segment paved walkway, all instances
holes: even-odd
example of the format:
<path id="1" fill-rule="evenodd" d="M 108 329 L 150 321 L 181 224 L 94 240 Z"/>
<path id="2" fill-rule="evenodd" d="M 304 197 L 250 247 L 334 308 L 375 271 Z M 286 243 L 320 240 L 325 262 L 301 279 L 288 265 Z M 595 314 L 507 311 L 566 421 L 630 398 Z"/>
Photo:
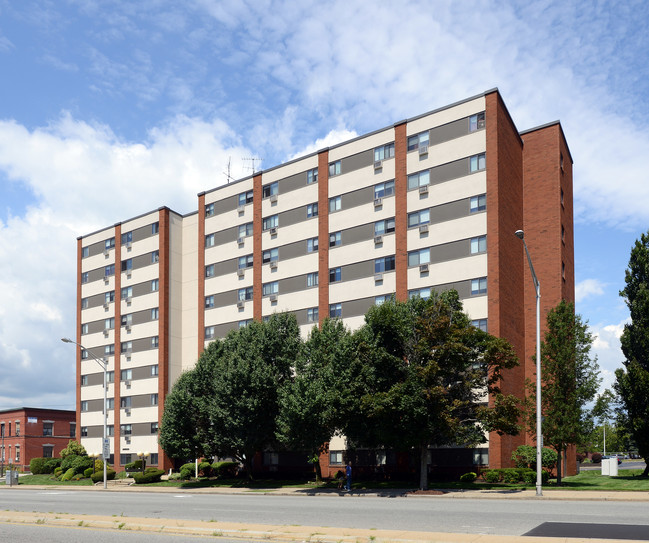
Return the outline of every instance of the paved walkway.
<path id="1" fill-rule="evenodd" d="M 232 538 L 246 540 L 265 540 L 294 542 L 331 543 L 404 543 L 413 542 L 458 543 L 594 543 L 621 541 L 609 539 L 560 538 L 446 533 L 338 528 L 314 526 L 283 526 L 182 520 L 32 512 L 2 511 L 0 515 L 0 522 L 38 524 L 83 527 L 94 529 L 130 530 L 157 533 Z M 481 490 L 459 491 L 446 491 L 441 495 L 413 494 L 406 490 L 378 491 L 374 490 L 345 492 L 329 489 L 308 489 L 290 488 L 258 490 L 224 488 L 180 489 L 173 487 L 149 487 L 129 486 L 115 482 L 109 482 L 108 492 L 174 492 L 228 494 L 264 493 L 268 495 L 308 495 L 344 499 L 403 496 L 409 499 L 510 499 L 549 500 L 649 501 L 649 492 L 602 492 L 598 491 L 544 490 L 542 497 L 536 497 L 534 489 L 517 491 Z M 93 492 L 104 491 L 100 484 L 92 487 L 80 487 L 66 486 L 66 490 Z M 10 490 L 19 492 L 23 489 L 36 489 L 51 490 L 57 486 L 44 486 L 20 485 Z"/>

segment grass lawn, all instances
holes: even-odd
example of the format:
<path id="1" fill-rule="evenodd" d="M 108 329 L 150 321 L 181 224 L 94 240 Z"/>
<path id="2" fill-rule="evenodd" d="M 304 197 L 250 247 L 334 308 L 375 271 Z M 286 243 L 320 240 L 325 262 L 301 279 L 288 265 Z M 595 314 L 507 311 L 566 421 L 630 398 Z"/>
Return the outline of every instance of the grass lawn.
<path id="1" fill-rule="evenodd" d="M 602 476 L 600 471 L 594 470 L 587 470 L 575 476 L 566 477 L 562 479 L 562 486 L 556 488 L 563 488 L 573 490 L 599 490 L 622 491 L 649 491 L 649 478 L 644 478 L 640 477 L 643 470 L 619 470 L 618 477 Z"/>
<path id="2" fill-rule="evenodd" d="M 37 475 L 25 475 L 19 477 L 19 485 L 53 485 L 76 486 L 90 486 L 94 483 L 89 479 L 83 479 L 76 481 L 61 481 L 53 478 L 52 474 L 41 474 Z M 6 485 L 4 479 L 1 484 Z"/>

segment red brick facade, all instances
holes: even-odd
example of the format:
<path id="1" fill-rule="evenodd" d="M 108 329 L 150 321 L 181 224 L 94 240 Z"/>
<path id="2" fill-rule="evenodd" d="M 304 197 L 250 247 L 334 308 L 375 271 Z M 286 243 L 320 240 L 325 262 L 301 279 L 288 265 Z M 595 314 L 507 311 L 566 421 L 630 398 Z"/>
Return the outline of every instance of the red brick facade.
<path id="1" fill-rule="evenodd" d="M 405 122 L 395 126 L 395 244 L 396 300 L 405 301 L 408 297 L 407 274 L 408 267 L 407 252 L 407 233 L 408 227 L 407 218 L 407 125 Z"/>

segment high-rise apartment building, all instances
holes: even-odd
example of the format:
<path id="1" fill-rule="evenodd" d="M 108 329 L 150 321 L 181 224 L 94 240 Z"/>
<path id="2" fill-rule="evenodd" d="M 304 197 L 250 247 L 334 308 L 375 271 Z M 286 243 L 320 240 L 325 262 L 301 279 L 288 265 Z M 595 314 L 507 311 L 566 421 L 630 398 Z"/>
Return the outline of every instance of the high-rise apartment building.
<path id="1" fill-rule="evenodd" d="M 92 356 L 104 357 L 109 367 L 109 433 L 117 470 L 140 452 L 151 452 L 150 463 L 167 469 L 172 463 L 158 447 L 156 435 L 166 395 L 180 372 L 192 366 L 208 342 L 252 321 L 283 311 L 294 312 L 304 334 L 328 316 L 342 319 L 351 329 L 361 325 L 366 310 L 390 297 L 428 296 L 431 289 L 456 289 L 476 326 L 509 340 L 518 352 L 522 365 L 507 373 L 501 389 L 523 397 L 525 378 L 534 378 L 535 322 L 535 293 L 522 246 L 514 231 L 523 229 L 543 291 L 542 314 L 563 299 L 574 300 L 572 193 L 572 160 L 559 122 L 522 132 L 517 131 L 497 89 L 485 93 L 314 153 L 198 195 L 198 211 L 182 216 L 165 207 L 78 238 L 78 342 L 89 350 L 78 352 L 77 419 L 81 440 L 88 451 L 101 451 L 103 388 L 103 372 Z M 529 438 L 492 435 L 484 447 L 470 452 L 475 462 L 497 467 L 510 465 L 511 450 Z M 331 468 L 340 458 L 332 441 Z"/>

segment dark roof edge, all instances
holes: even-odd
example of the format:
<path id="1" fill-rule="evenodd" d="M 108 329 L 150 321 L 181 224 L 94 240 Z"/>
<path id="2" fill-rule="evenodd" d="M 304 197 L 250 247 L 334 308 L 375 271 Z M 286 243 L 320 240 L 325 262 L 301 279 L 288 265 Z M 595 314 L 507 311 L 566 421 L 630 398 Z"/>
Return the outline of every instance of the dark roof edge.
<path id="1" fill-rule="evenodd" d="M 71 410 L 42 408 L 26 407 L 18 407 L 11 409 L 0 409 L 0 414 L 19 411 L 32 412 L 50 412 L 65 413 L 76 414 L 76 410 Z"/>

